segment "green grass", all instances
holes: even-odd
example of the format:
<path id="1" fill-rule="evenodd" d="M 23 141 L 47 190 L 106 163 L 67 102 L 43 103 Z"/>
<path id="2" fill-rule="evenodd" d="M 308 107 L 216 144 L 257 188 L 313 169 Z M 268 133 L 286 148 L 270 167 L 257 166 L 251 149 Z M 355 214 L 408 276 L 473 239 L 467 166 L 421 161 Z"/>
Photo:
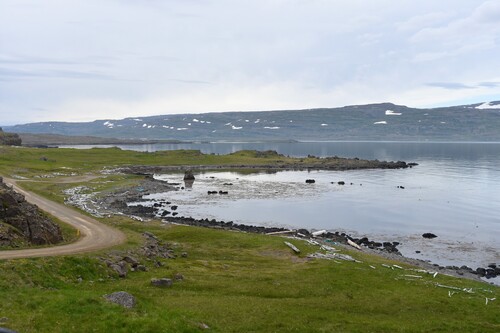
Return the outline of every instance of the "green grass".
<path id="1" fill-rule="evenodd" d="M 161 151 L 151 153 L 143 152 L 124 151 L 117 148 L 97 148 L 85 150 L 77 149 L 60 149 L 16 148 L 4 146 L 0 146 L 0 174 L 27 177 L 43 175 L 49 175 L 54 172 L 65 173 L 76 172 L 80 174 L 99 171 L 106 167 L 113 167 L 131 165 L 236 165 L 252 165 L 292 163 L 306 163 L 316 160 L 312 158 L 299 159 L 284 157 L 271 154 L 260 154 L 254 151 L 242 151 L 226 155 L 203 154 L 198 151 L 191 150 Z"/>
<path id="2" fill-rule="evenodd" d="M 177 254 L 187 251 L 189 257 L 164 260 L 165 266 L 156 269 L 150 261 L 142 260 L 149 267 L 149 272 L 132 272 L 126 279 L 119 279 L 96 258 L 107 254 L 19 260 L 0 262 L 0 316 L 8 317 L 7 326 L 22 332 L 201 332 L 200 324 L 204 323 L 217 332 L 433 332 L 460 330 L 464 332 L 496 332 L 500 327 L 500 302 L 494 301 L 485 306 L 485 297 L 499 297 L 498 288 L 485 284 L 438 275 L 435 279 L 430 274 L 414 282 L 401 276 L 415 272 L 388 269 L 380 265 L 388 261 L 358 253 L 350 253 L 363 262 L 357 263 L 305 259 L 306 254 L 317 249 L 301 241 L 293 241 L 304 253 L 298 256 L 283 244 L 283 238 L 190 227 L 149 225 L 123 221 L 122 227 L 130 233 L 139 233 L 147 229 L 171 244 Z M 102 295 L 121 290 L 129 292 L 137 297 L 137 307 L 129 310 L 107 302 Z M 153 287 L 148 283 L 152 277 L 171 277 L 176 273 L 182 273 L 186 279 L 165 290 Z M 436 287 L 437 283 L 465 288 L 474 288 L 474 294 L 460 292 L 449 298 L 448 289 Z M 121 251 L 133 250 L 134 245 L 128 244 Z"/>
<path id="3" fill-rule="evenodd" d="M 0 319 L 0 326 L 23 332 L 202 332 L 204 323 L 214 332 L 494 332 L 500 331 L 500 288 L 481 283 L 439 275 L 435 278 L 428 274 L 416 280 L 403 276 L 419 272 L 385 268 L 381 265 L 394 263 L 358 252 L 345 252 L 354 256 L 363 263 L 310 260 L 305 257 L 318 249 L 298 240 L 290 241 L 302 250 L 300 255 L 294 254 L 278 237 L 182 226 L 164 226 L 158 222 L 140 223 L 120 216 L 100 220 L 123 230 L 128 237 L 125 244 L 98 253 L 60 257 L 0 261 Z M 0 147 L 0 174 L 44 180 L 19 183 L 23 187 L 56 201 L 63 202 L 62 190 L 79 185 L 85 185 L 104 192 L 111 191 L 116 187 L 137 182 L 137 176 L 112 175 L 80 183 L 64 183 L 55 178 L 46 179 L 33 177 L 58 172 L 74 172 L 80 175 L 98 172 L 104 167 L 132 164 L 177 165 L 186 164 L 258 164 L 281 163 L 272 155 L 260 157 L 253 152 L 241 152 L 226 156 L 203 155 L 193 151 L 146 153 L 127 152 L 114 149 L 73 150 L 12 148 Z M 151 231 L 172 247 L 177 255 L 186 250 L 188 258 L 161 259 L 164 265 L 160 267 L 136 254 L 143 241 L 143 231 Z M 132 272 L 122 280 L 98 259 L 122 255 L 132 251 L 148 268 L 148 272 Z M 102 296 L 116 291 L 127 291 L 137 297 L 137 307 L 126 309 L 106 301 Z M 172 277 L 178 272 L 186 278 L 166 290 L 150 286 L 151 278 Z M 451 295 L 454 290 L 438 287 L 436 283 L 462 288 L 473 288 L 474 294 L 461 291 Z M 485 297 L 498 299 L 485 305 Z M 63 232 L 71 235 L 71 227 Z"/>

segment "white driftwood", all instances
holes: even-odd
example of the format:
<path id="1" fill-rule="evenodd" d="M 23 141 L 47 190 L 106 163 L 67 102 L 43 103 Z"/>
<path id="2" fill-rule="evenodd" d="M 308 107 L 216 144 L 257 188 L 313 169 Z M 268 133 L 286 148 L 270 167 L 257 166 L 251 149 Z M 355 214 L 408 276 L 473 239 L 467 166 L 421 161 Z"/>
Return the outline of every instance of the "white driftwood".
<path id="1" fill-rule="evenodd" d="M 309 244 L 317 246 L 320 246 L 320 242 L 319 244 L 318 242 L 311 239 L 307 239 L 309 240 L 306 240 Z"/>
<path id="2" fill-rule="evenodd" d="M 355 249 L 361 250 L 361 247 L 357 244 L 349 239 L 347 239 L 347 243 L 351 246 L 357 248 Z"/>
<path id="3" fill-rule="evenodd" d="M 338 252 L 339 250 L 335 248 L 331 247 L 327 245 L 321 245 L 321 249 L 325 251 L 334 252 Z"/>
<path id="4" fill-rule="evenodd" d="M 437 288 L 438 287 L 450 289 L 455 290 L 462 291 L 462 289 L 457 287 L 450 286 L 444 285 L 437 283 L 436 284 Z"/>
<path id="5" fill-rule="evenodd" d="M 315 237 L 320 236 L 327 233 L 327 231 L 325 230 L 321 230 L 313 232 L 312 231 L 312 235 Z"/>
<path id="6" fill-rule="evenodd" d="M 300 250 L 294 245 L 290 243 L 285 241 L 284 243 L 288 246 L 296 253 L 300 253 Z"/>
<path id="7" fill-rule="evenodd" d="M 284 231 L 280 231 L 267 233 L 267 235 L 276 235 L 285 234 L 294 233 L 297 231 L 293 230 L 286 230 Z"/>
<path id="8" fill-rule="evenodd" d="M 399 269 L 403 269 L 404 268 L 398 265 L 394 264 L 392 266 Z"/>
<path id="9" fill-rule="evenodd" d="M 486 296 L 486 299 L 485 297 L 486 301 L 485 305 L 487 305 L 489 301 L 494 301 L 497 299 L 495 298 L 487 298 Z"/>
<path id="10" fill-rule="evenodd" d="M 333 260 L 336 258 L 336 254 L 329 253 L 325 254 L 317 252 L 309 255 L 308 254 L 308 258 L 325 259 L 329 260 Z"/>
<path id="11" fill-rule="evenodd" d="M 416 275 L 404 275 L 405 277 L 414 278 L 422 278 L 422 276 Z"/>

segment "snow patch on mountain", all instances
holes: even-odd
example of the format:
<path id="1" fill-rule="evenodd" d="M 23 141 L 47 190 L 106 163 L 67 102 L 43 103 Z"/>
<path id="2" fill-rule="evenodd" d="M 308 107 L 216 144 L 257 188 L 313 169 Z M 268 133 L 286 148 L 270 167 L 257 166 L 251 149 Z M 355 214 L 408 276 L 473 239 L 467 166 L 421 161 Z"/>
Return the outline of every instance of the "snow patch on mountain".
<path id="1" fill-rule="evenodd" d="M 403 114 L 401 113 L 400 113 L 390 110 L 386 110 L 385 113 L 385 115 L 396 115 L 398 116 Z"/>
<path id="2" fill-rule="evenodd" d="M 500 104 L 492 104 L 492 102 L 486 102 L 480 105 L 475 107 L 477 109 L 483 110 L 484 109 L 500 109 Z"/>

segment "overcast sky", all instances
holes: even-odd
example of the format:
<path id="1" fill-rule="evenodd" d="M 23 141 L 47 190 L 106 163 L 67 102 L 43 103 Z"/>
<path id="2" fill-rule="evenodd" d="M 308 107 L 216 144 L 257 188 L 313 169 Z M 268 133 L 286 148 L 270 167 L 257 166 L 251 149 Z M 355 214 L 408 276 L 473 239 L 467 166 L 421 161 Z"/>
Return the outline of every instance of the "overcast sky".
<path id="1" fill-rule="evenodd" d="M 460 0 L 241 0 L 0 0 L 0 125 L 54 120 L 82 121 L 177 113 L 198 113 L 216 111 L 291 109 L 339 106 L 387 101 L 417 107 L 463 104 L 500 99 L 500 1 Z"/>

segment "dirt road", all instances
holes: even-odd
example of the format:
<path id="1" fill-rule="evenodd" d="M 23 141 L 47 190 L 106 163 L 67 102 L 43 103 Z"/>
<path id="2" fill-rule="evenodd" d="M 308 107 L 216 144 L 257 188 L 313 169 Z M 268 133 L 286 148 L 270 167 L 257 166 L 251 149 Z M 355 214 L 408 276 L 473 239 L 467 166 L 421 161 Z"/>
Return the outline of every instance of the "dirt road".
<path id="1" fill-rule="evenodd" d="M 54 216 L 79 230 L 80 238 L 74 243 L 64 245 L 33 249 L 15 250 L 0 251 L 0 259 L 8 259 L 65 255 L 89 252 L 114 246 L 123 243 L 126 239 L 125 235 L 120 231 L 103 224 L 94 219 L 89 217 L 61 204 L 51 201 L 33 193 L 25 191 L 18 187 L 15 180 L 4 178 L 5 183 L 12 186 L 19 193 L 23 194 L 28 202 L 36 205 L 42 210 Z"/>

